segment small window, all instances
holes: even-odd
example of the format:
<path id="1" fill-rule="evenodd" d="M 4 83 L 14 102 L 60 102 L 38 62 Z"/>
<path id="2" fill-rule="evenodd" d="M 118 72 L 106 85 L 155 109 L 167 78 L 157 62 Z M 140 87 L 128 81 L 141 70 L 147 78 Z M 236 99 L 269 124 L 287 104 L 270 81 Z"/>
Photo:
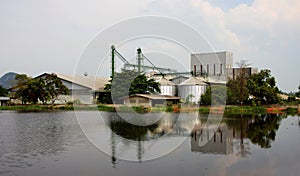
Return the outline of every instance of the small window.
<path id="1" fill-rule="evenodd" d="M 220 72 L 222 75 L 222 67 L 223 67 L 221 63 L 220 65 Z"/>
<path id="2" fill-rule="evenodd" d="M 214 77 L 216 74 L 216 70 L 215 63 L 213 69 L 214 69 L 213 73 L 214 71 Z"/>
<path id="3" fill-rule="evenodd" d="M 207 63 L 207 75 L 209 75 L 209 65 Z"/>

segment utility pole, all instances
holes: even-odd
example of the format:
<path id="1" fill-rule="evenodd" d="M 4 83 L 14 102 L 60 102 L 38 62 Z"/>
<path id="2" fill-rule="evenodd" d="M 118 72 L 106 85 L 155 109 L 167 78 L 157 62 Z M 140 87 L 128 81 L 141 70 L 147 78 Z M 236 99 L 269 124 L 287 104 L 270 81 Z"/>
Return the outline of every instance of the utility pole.
<path id="1" fill-rule="evenodd" d="M 115 69 L 115 47 L 113 44 L 111 47 L 111 58 L 112 56 L 111 63 L 111 77 L 113 78 L 114 77 Z"/>
<path id="2" fill-rule="evenodd" d="M 143 58 L 142 57 L 142 53 L 141 48 L 138 48 L 137 51 L 137 55 L 138 69 L 138 73 L 141 73 L 141 63 Z"/>

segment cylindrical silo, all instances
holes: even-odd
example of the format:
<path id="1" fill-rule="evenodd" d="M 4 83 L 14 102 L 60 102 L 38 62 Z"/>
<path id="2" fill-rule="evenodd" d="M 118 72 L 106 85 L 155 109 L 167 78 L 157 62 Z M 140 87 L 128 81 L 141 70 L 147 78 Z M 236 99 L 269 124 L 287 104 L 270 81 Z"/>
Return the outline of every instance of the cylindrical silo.
<path id="1" fill-rule="evenodd" d="M 190 77 L 190 78 L 178 85 L 179 96 L 184 100 L 188 100 L 190 102 L 195 103 L 199 103 L 201 95 L 205 93 L 207 84 L 205 82 L 204 78 L 200 77 Z"/>
<path id="2" fill-rule="evenodd" d="M 159 79 L 156 81 L 160 83 L 161 94 L 163 95 L 167 95 L 174 96 L 176 93 L 176 85 L 172 82 L 163 77 Z"/>

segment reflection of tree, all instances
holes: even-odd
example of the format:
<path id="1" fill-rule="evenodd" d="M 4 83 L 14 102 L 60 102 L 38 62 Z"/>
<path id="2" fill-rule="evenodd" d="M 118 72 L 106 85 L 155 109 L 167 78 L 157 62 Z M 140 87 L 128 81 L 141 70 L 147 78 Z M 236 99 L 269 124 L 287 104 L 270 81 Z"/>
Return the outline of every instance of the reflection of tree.
<path id="1" fill-rule="evenodd" d="M 249 121 L 251 120 L 251 116 L 247 115 L 239 114 L 241 115 L 236 114 L 238 115 L 225 115 L 225 117 L 223 120 L 228 126 L 228 127 L 232 133 L 232 137 L 235 139 L 233 144 L 238 155 L 242 157 L 246 157 L 249 155 L 251 155 L 250 148 L 250 143 L 248 138 L 247 137 L 247 129 L 249 125 Z"/>
<path id="2" fill-rule="evenodd" d="M 274 141 L 276 136 L 276 132 L 278 129 L 280 124 L 281 118 L 279 115 L 275 114 L 262 114 L 264 115 L 256 116 L 254 117 L 253 121 L 249 124 L 248 131 L 248 136 L 252 143 L 257 144 L 261 147 L 264 148 L 270 148 L 271 146 L 271 141 Z"/>
<path id="3" fill-rule="evenodd" d="M 121 136 L 127 139 L 134 140 L 147 140 L 147 132 L 150 131 L 154 131 L 157 127 L 158 126 L 157 124 L 153 124 L 148 126 L 139 126 L 128 123 L 126 121 L 120 120 L 122 121 L 111 121 L 110 123 L 110 127 L 112 131 Z"/>
<path id="4" fill-rule="evenodd" d="M 240 117 L 241 118 L 240 123 L 240 131 L 241 129 L 240 138 L 239 149 L 240 149 L 238 153 L 241 157 L 246 157 L 246 156 L 251 154 L 250 150 L 249 143 L 244 140 L 246 134 L 245 130 L 248 125 L 248 121 L 243 115 L 242 113 Z"/>

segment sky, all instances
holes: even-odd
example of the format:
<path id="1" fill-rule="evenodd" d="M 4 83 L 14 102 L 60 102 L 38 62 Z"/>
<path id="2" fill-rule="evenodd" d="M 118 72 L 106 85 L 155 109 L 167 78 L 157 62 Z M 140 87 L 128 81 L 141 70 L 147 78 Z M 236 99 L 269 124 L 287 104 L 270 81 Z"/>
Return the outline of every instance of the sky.
<path id="1" fill-rule="evenodd" d="M 260 69 L 270 69 L 275 77 L 279 88 L 285 92 L 296 91 L 300 83 L 300 58 L 300 42 L 300 0 L 239 0 L 161 0 L 132 0 L 128 1 L 114 0 L 80 0 L 76 1 L 66 0 L 62 1 L 58 0 L 0 0 L 0 76 L 11 71 L 36 76 L 45 72 L 73 74 L 79 60 L 85 50 L 93 40 L 103 31 L 111 26 L 132 18 L 147 16 L 160 16 L 175 19 L 191 27 L 200 33 L 207 40 L 214 51 L 233 51 L 234 62 L 247 59 L 249 64 Z M 189 64 L 191 58 L 187 56 L 180 61 Z M 132 49 L 132 54 L 124 53 L 129 57 L 134 57 L 136 47 Z M 109 71 L 109 64 L 102 69 Z M 207 52 L 200 49 L 196 52 Z M 136 44 L 143 44 L 135 40 Z"/>

